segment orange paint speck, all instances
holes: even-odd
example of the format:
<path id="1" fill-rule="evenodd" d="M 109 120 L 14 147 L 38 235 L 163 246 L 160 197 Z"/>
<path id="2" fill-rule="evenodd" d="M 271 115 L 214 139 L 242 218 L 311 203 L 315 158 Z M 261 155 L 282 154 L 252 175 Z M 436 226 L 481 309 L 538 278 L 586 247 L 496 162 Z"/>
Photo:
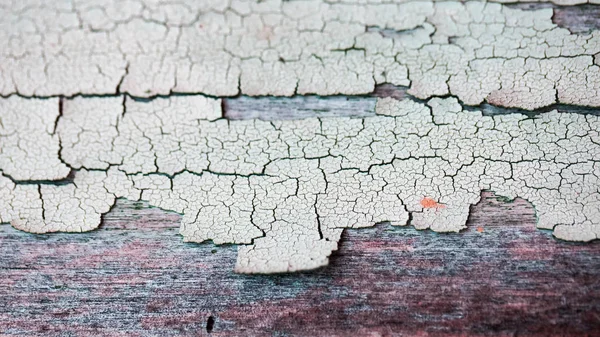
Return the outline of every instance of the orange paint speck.
<path id="1" fill-rule="evenodd" d="M 480 233 L 482 233 L 484 231 L 483 227 L 479 226 L 476 230 Z"/>
<path id="2" fill-rule="evenodd" d="M 445 205 L 441 204 L 430 198 L 426 197 L 419 201 L 423 208 L 436 208 L 436 209 L 445 207 Z"/>

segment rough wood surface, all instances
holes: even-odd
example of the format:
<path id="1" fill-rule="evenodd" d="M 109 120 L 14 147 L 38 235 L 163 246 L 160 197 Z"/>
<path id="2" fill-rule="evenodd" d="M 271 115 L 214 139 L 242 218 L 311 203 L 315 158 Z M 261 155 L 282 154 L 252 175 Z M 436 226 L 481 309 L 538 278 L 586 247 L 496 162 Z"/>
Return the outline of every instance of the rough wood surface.
<path id="1" fill-rule="evenodd" d="M 472 208 L 468 229 L 458 234 L 438 234 L 409 227 L 395 228 L 382 224 L 372 228 L 345 231 L 339 251 L 334 254 L 328 267 L 312 272 L 289 275 L 259 276 L 238 275 L 231 272 L 235 263 L 236 247 L 183 243 L 178 232 L 180 217 L 140 203 L 121 200 L 105 218 L 101 228 L 90 233 L 34 235 L 18 231 L 7 225 L 0 225 L 0 276 L 4 283 L 0 290 L 0 336 L 42 335 L 83 336 L 149 336 L 332 335 L 397 335 L 600 336 L 600 241 L 584 244 L 557 241 L 549 233 L 535 229 L 534 209 L 524 200 L 503 201 L 486 192 L 480 204 Z M 600 28 L 600 6 L 586 5 L 567 7 L 537 3 L 512 5 L 523 9 L 549 7 L 554 9 L 553 22 L 575 33 L 584 33 Z M 280 112 L 295 106 L 294 113 L 277 118 L 298 118 L 304 111 L 296 106 L 312 98 L 276 102 L 241 97 L 242 106 L 230 101 L 228 119 L 252 112 L 243 104 L 255 104 L 253 109 L 267 102 L 269 111 L 277 110 L 272 104 L 281 105 Z M 373 96 L 403 98 L 404 94 L 386 85 L 377 88 Z M 372 114 L 370 104 L 354 105 L 356 116 Z M 334 116 L 342 109 L 335 104 L 344 98 L 332 98 L 330 109 L 322 114 Z M 491 114 L 512 112 L 487 105 L 483 111 Z M 571 107 L 566 110 L 597 114 L 599 110 Z M 369 102 L 372 98 L 364 96 L 356 99 Z"/>
<path id="2" fill-rule="evenodd" d="M 311 117 L 338 117 L 342 116 L 349 117 L 361 117 L 374 116 L 375 112 L 376 98 L 365 96 L 333 96 L 329 97 L 309 96 L 300 96 L 275 98 L 271 97 L 254 97 L 242 96 L 236 98 L 223 100 L 223 108 L 225 117 L 232 120 L 243 119 L 279 120 L 296 119 L 301 119 Z"/>
<path id="3" fill-rule="evenodd" d="M 534 209 L 524 200 L 506 202 L 485 191 L 481 202 L 473 208 L 467 230 L 457 234 L 443 234 L 381 224 L 373 228 L 345 231 L 339 252 L 335 253 L 329 266 L 316 271 L 291 275 L 251 276 L 232 274 L 236 253 L 236 247 L 183 243 L 177 233 L 180 217 L 143 204 L 121 201 L 105 218 L 101 229 L 88 233 L 34 235 L 18 231 L 7 225 L 0 226 L 0 276 L 4 283 L 0 290 L 0 330 L 3 335 L 39 335 L 86 336 L 93 335 L 130 336 L 213 335 L 217 336 L 306 335 L 368 335 L 375 336 L 398 335 L 597 336 L 600 332 L 600 242 L 582 244 L 557 241 L 549 233 L 535 229 Z"/>

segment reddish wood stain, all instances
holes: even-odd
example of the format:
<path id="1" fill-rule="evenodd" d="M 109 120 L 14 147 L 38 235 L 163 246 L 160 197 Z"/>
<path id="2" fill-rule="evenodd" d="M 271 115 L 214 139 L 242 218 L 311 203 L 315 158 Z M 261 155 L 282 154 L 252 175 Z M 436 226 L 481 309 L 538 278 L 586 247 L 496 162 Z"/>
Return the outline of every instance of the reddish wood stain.
<path id="1" fill-rule="evenodd" d="M 316 271 L 287 275 L 252 276 L 232 274 L 237 247 L 183 243 L 178 233 L 180 216 L 122 201 L 106 217 L 102 228 L 91 233 L 34 235 L 17 231 L 8 226 L 0 226 L 0 277 L 4 285 L 0 288 L 0 336 L 43 335 L 176 336 L 219 336 L 396 336 L 600 336 L 600 241 L 587 244 L 557 241 L 546 231 L 536 230 L 534 209 L 524 200 L 502 203 L 489 193 L 484 193 L 481 203 L 473 207 L 467 229 L 457 234 L 444 234 L 386 225 L 344 232 L 339 250 L 331 258 L 330 266 Z M 486 236 L 478 233 L 485 226 Z"/>

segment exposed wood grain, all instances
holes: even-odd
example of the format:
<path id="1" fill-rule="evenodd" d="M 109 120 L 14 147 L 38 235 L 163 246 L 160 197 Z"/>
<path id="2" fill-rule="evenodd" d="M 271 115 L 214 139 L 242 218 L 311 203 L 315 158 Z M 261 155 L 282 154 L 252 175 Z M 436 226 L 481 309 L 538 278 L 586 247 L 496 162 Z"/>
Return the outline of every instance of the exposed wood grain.
<path id="1" fill-rule="evenodd" d="M 390 97 L 398 100 L 409 99 L 421 102 L 426 102 L 408 94 L 408 88 L 389 84 L 376 85 L 372 94 L 360 96 L 303 96 L 281 97 L 258 97 L 240 96 L 232 98 L 224 98 L 222 105 L 224 117 L 233 120 L 255 119 L 268 120 L 280 120 L 301 119 L 315 117 L 323 118 L 338 117 L 367 117 L 375 115 L 375 107 L 377 98 L 383 98 Z M 501 107 L 484 102 L 476 106 L 463 105 L 463 109 L 479 111 L 486 116 L 502 115 L 520 113 L 531 117 L 554 110 L 564 113 L 573 113 L 595 115 L 600 115 L 600 109 L 582 106 L 560 104 L 556 104 L 533 110 Z"/>
<path id="2" fill-rule="evenodd" d="M 554 15 L 552 19 L 558 26 L 569 29 L 572 33 L 581 34 L 591 34 L 593 30 L 597 30 L 600 29 L 600 6 L 596 5 L 579 5 L 581 6 L 561 7 L 554 9 Z"/>
<path id="3" fill-rule="evenodd" d="M 376 98 L 365 96 L 335 96 L 325 97 L 315 96 L 271 97 L 255 97 L 241 96 L 236 98 L 227 98 L 223 100 L 223 108 L 225 117 L 232 120 L 243 119 L 282 120 L 296 119 L 300 119 L 312 117 L 365 117 L 375 115 Z"/>
<path id="4" fill-rule="evenodd" d="M 18 231 L 7 225 L 0 225 L 0 276 L 4 282 L 0 290 L 0 335 L 37 335 L 85 336 L 94 335 L 129 336 L 211 335 L 220 336 L 259 335 L 463 335 L 600 336 L 600 242 L 581 244 L 557 241 L 547 232 L 535 229 L 535 215 L 531 206 L 522 199 L 507 203 L 486 192 L 480 204 L 473 207 L 467 230 L 458 234 L 442 234 L 405 228 L 393 228 L 384 224 L 372 228 L 345 231 L 341 245 L 326 269 L 291 275 L 257 276 L 237 275 L 232 272 L 236 256 L 236 247 L 183 243 L 178 233 L 180 216 L 138 203 L 120 200 L 99 230 L 81 234 L 33 235 Z M 321 110 L 311 97 L 280 100 L 240 98 L 226 100 L 228 118 L 263 118 L 260 111 L 275 111 L 278 118 L 303 118 L 320 109 L 320 116 L 366 116 L 372 113 L 373 97 L 356 97 L 351 110 L 343 97 L 331 97 Z M 577 34 L 600 28 L 600 6 L 591 5 L 568 7 L 540 4 L 520 4 L 521 8 L 554 7 L 553 22 Z M 405 92 L 389 86 L 379 86 L 371 96 L 405 98 Z M 512 112 L 487 106 L 489 114 Z M 587 114 L 598 110 L 584 109 Z"/>
<path id="5" fill-rule="evenodd" d="M 33 235 L 18 231 L 7 225 L 0 226 L 0 275 L 4 283 L 0 290 L 0 329 L 3 335 L 29 335 L 36 334 L 136 336 L 207 335 L 207 324 L 214 336 L 265 335 L 470 335 L 597 336 L 600 331 L 600 242 L 581 244 L 557 241 L 548 232 L 535 229 L 534 211 L 526 201 L 504 202 L 485 192 L 481 203 L 473 207 L 468 230 L 457 234 L 442 234 L 405 227 L 394 228 L 384 224 L 361 230 L 346 230 L 340 248 L 325 269 L 299 274 L 263 276 L 239 275 L 232 273 L 236 255 L 236 247 L 183 243 L 178 233 L 179 215 L 123 200 L 105 217 L 104 225 L 97 231 L 80 234 Z"/>
<path id="6" fill-rule="evenodd" d="M 368 95 L 356 96 L 349 96 L 341 95 L 328 97 L 311 95 L 298 95 L 290 97 L 251 97 L 242 95 L 234 98 L 224 98 L 222 105 L 224 117 L 232 120 L 247 119 L 278 120 L 300 119 L 314 117 L 326 118 L 331 117 L 366 117 L 375 115 L 375 107 L 377 98 L 391 97 L 400 100 L 412 97 L 406 93 L 409 88 L 388 84 L 376 85 L 374 92 Z"/>

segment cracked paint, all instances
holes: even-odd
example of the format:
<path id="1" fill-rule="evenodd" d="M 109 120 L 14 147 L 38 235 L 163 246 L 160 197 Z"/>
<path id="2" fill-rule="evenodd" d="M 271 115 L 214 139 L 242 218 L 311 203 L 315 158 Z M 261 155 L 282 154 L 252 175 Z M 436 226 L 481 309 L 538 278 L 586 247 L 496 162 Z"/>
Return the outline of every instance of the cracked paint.
<path id="1" fill-rule="evenodd" d="M 326 265 L 344 230 L 387 222 L 440 232 L 457 232 L 465 228 L 471 206 L 479 201 L 481 191 L 491 190 L 510 199 L 523 198 L 535 205 L 538 228 L 552 230 L 555 237 L 573 241 L 592 241 L 600 236 L 600 117 L 594 114 L 562 113 L 552 109 L 557 105 L 600 107 L 600 32 L 596 29 L 565 29 L 552 22 L 553 8 L 526 10 L 489 2 L 373 1 L 182 1 L 178 2 L 102 1 L 28 1 L 0 3 L 0 43 L 0 113 L 0 221 L 32 233 L 91 231 L 96 228 L 118 198 L 149 201 L 150 205 L 182 214 L 180 232 L 186 241 L 238 244 L 237 273 L 273 273 L 313 269 Z M 269 103 L 277 118 L 235 119 L 248 115 L 248 106 Z M 387 97 L 381 84 L 407 88 L 394 99 Z M 555 0 L 555 5 L 596 4 L 597 0 Z M 330 107 L 316 118 L 314 113 L 326 98 Z M 310 95 L 373 95 L 369 97 L 319 97 Z M 248 96 L 290 96 L 273 106 L 273 98 Z M 541 108 L 547 112 L 532 115 L 522 112 Z M 516 108 L 497 115 L 495 107 Z M 230 101 L 218 98 L 244 94 Z"/>
<path id="2" fill-rule="evenodd" d="M 481 190 L 491 190 L 510 199 L 521 197 L 535 205 L 539 229 L 551 229 L 558 239 L 589 242 L 600 235 L 600 135 L 600 116 L 550 111 L 532 117 L 519 113 L 487 116 L 474 109 L 464 110 L 456 98 L 432 98 L 426 102 L 378 98 L 374 116 L 362 117 L 309 118 L 292 120 L 229 120 L 222 118 L 221 100 L 199 95 L 175 96 L 141 100 L 122 95 L 109 97 L 78 97 L 61 100 L 30 99 L 13 96 L 2 101 L 0 136 L 3 154 L 22 144 L 44 150 L 44 156 L 30 156 L 18 161 L 0 160 L 0 220 L 26 231 L 40 233 L 59 231 L 78 232 L 95 229 L 118 198 L 149 201 L 150 205 L 183 214 L 180 232 L 186 241 L 239 244 L 236 272 L 267 273 L 313 269 L 327 264 L 344 228 L 366 227 L 382 222 L 442 232 L 457 232 L 465 228 L 470 206 L 479 202 Z M 38 122 L 30 132 L 20 132 L 10 118 L 14 116 Z M 69 167 L 65 172 L 54 168 Z"/>
<path id="3" fill-rule="evenodd" d="M 371 93 L 376 85 L 386 83 L 408 86 L 410 94 L 422 99 L 453 94 L 468 106 L 488 102 L 500 106 L 533 109 L 559 103 L 600 107 L 600 67 L 593 61 L 600 50 L 600 31 L 592 30 L 576 35 L 552 22 L 553 9 L 523 10 L 500 4 L 474 1 L 460 2 L 405 1 L 280 1 L 184 1 L 172 2 L 110 1 L 29 1 L 5 1 L 0 6 L 0 42 L 5 48 L 0 49 L 0 96 L 15 94 L 30 97 L 118 94 L 126 93 L 136 97 L 148 97 L 178 93 L 200 93 L 213 96 L 258 95 L 290 96 L 295 94 L 354 95 Z M 554 0 L 559 5 L 597 3 L 597 0 Z"/>

